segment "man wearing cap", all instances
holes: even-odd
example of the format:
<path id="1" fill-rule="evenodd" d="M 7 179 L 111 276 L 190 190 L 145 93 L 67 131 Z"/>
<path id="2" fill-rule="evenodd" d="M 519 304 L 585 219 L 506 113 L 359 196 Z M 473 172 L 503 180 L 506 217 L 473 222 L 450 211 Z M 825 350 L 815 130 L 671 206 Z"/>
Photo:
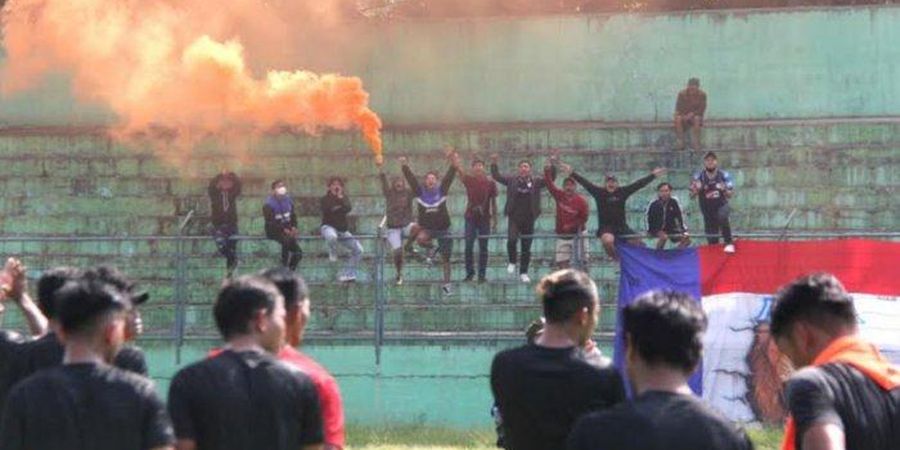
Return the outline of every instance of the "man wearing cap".
<path id="1" fill-rule="evenodd" d="M 704 158 L 704 169 L 694 174 L 690 188 L 691 197 L 698 197 L 701 211 L 703 215 L 705 232 L 708 236 L 708 243 L 712 245 L 718 244 L 720 230 L 725 242 L 724 252 L 730 254 L 735 252 L 730 224 L 730 211 L 729 200 L 734 194 L 734 185 L 730 174 L 718 168 L 717 154 L 709 151 Z"/>
<path id="2" fill-rule="evenodd" d="M 54 294 L 57 300 L 55 315 L 65 347 L 62 365 L 44 370 L 18 383 L 9 394 L 0 423 L 0 448 L 7 450 L 67 450 L 71 449 L 122 450 L 173 449 L 174 439 L 171 423 L 151 381 L 144 377 L 113 367 L 111 363 L 125 339 L 127 313 L 132 307 L 129 297 L 108 284 L 96 279 L 84 278 L 67 282 Z"/>
<path id="3" fill-rule="evenodd" d="M 47 271 L 37 281 L 38 306 L 49 322 L 49 332 L 36 340 L 21 344 L 11 361 L 6 378 L 6 383 L 0 386 L 0 407 L 7 391 L 18 382 L 41 370 L 63 364 L 65 348 L 57 332 L 60 328 L 56 307 L 58 291 L 68 283 L 88 279 L 104 284 L 129 299 L 126 313 L 127 319 L 126 324 L 134 324 L 130 327 L 136 330 L 139 314 L 136 309 L 136 305 L 147 300 L 147 293 L 132 293 L 133 284 L 125 280 L 123 276 L 114 269 L 102 267 L 94 270 L 84 271 L 69 267 L 59 267 Z M 148 371 L 143 353 L 138 347 L 122 345 L 118 347 L 111 363 L 121 369 L 146 376 Z M 129 335 L 128 326 L 126 328 L 126 339 Z"/>
<path id="4" fill-rule="evenodd" d="M 621 188 L 617 179 L 613 174 L 608 174 L 605 179 L 605 186 L 601 187 L 592 183 L 574 171 L 572 167 L 566 164 L 562 164 L 562 170 L 579 183 L 593 196 L 598 212 L 598 228 L 597 235 L 600 239 L 606 253 L 614 260 L 618 260 L 618 256 L 615 246 L 615 240 L 628 236 L 629 243 L 640 244 L 640 239 L 635 237 L 636 233 L 628 226 L 626 219 L 625 205 L 628 198 L 633 194 L 650 183 L 659 176 L 667 171 L 663 168 L 655 168 L 649 175 Z"/>
<path id="5" fill-rule="evenodd" d="M 626 399 L 622 379 L 614 367 L 600 368 L 585 362 L 582 352 L 594 332 L 599 319 L 600 306 L 596 285 L 585 273 L 570 269 L 555 272 L 543 278 L 537 288 L 546 322 L 542 331 L 532 343 L 498 353 L 492 363 L 490 380 L 496 407 L 502 416 L 501 433 L 507 450 L 536 450 L 563 449 L 568 435 L 576 420 L 585 413 L 608 408 Z"/>
<path id="6" fill-rule="evenodd" d="M 314 384 L 310 377 L 296 368 L 278 361 L 275 356 L 285 346 L 285 299 L 273 283 L 261 277 L 243 276 L 228 283 L 219 292 L 213 310 L 216 325 L 227 344 L 221 353 L 183 368 L 175 375 L 170 386 L 168 406 L 174 424 L 178 450 L 212 449 L 225 450 L 265 449 L 270 450 L 322 450 L 324 440 L 319 398 Z"/>
<path id="7" fill-rule="evenodd" d="M 322 216 L 322 223 L 320 229 L 321 234 L 325 240 L 328 248 L 329 260 L 333 262 L 337 261 L 337 250 L 338 244 L 350 251 L 350 258 L 337 279 L 342 282 L 351 282 L 357 279 L 357 267 L 361 259 L 363 249 L 360 243 L 349 230 L 348 214 L 353 209 L 349 198 L 344 190 L 344 181 L 339 177 L 333 177 L 328 180 L 328 191 L 320 200 L 320 208 Z"/>
<path id="8" fill-rule="evenodd" d="M 707 100 L 706 93 L 700 89 L 700 82 L 698 78 L 691 78 L 688 82 L 687 88 L 683 90 L 678 94 L 674 117 L 674 124 L 677 137 L 676 148 L 680 150 L 685 149 L 684 132 L 685 127 L 689 127 L 691 131 L 692 140 L 695 150 L 700 150 L 702 146 L 700 138 L 700 134 L 707 105 Z"/>
<path id="9" fill-rule="evenodd" d="M 224 170 L 211 180 L 208 187 L 208 194 L 210 199 L 211 215 L 211 224 L 215 242 L 220 253 L 226 260 L 226 278 L 230 278 L 237 266 L 237 241 L 231 238 L 238 234 L 237 200 L 242 191 L 242 185 L 240 180 L 234 172 Z"/>

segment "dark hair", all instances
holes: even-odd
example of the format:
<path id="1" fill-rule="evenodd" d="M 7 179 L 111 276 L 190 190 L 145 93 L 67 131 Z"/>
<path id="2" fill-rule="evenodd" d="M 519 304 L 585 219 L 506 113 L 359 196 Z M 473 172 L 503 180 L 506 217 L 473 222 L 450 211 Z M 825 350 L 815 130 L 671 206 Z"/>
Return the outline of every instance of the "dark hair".
<path id="1" fill-rule="evenodd" d="M 695 86 L 699 87 L 700 86 L 700 82 L 699 78 L 693 77 L 688 80 L 688 85 L 691 86 Z"/>
<path id="2" fill-rule="evenodd" d="M 791 326 L 798 321 L 806 321 L 827 328 L 833 328 L 837 326 L 854 326 L 858 320 L 852 298 L 846 291 L 844 287 L 834 275 L 826 273 L 817 273 L 798 278 L 784 287 L 776 294 L 771 312 L 770 333 L 777 338 L 788 333 Z"/>
<path id="3" fill-rule="evenodd" d="M 277 300 L 281 295 L 274 284 L 270 281 L 264 278 L 253 276 L 242 276 L 224 285 L 218 295 L 214 305 L 213 312 L 216 324 L 223 338 L 227 340 L 233 337 L 249 333 L 248 325 L 256 312 L 262 309 L 269 315 L 274 310 Z"/>
<path id="4" fill-rule="evenodd" d="M 678 368 L 687 373 L 692 372 L 700 362 L 703 347 L 702 338 L 707 326 L 707 318 L 697 301 L 687 293 L 666 290 L 664 291 L 652 291 L 641 296 L 623 309 L 623 328 L 631 343 L 642 359 L 649 363 L 659 363 Z"/>
<path id="5" fill-rule="evenodd" d="M 595 301 L 598 297 L 596 286 L 587 274 L 573 269 L 566 269 L 549 274 L 539 281 L 537 288 L 537 293 L 541 300 L 545 319 L 549 323 L 560 323 L 568 321 L 584 308 L 593 311 Z"/>
<path id="6" fill-rule="evenodd" d="M 97 267 L 89 269 L 84 272 L 83 277 L 87 279 L 95 279 L 101 282 L 108 284 L 122 293 L 130 297 L 133 304 L 140 304 L 146 301 L 149 297 L 148 292 L 136 292 L 136 283 L 131 280 L 122 272 L 115 267 L 102 265 Z"/>
<path id="7" fill-rule="evenodd" d="M 284 298 L 286 308 L 292 308 L 297 306 L 303 300 L 309 298 L 309 292 L 306 284 L 303 278 L 292 271 L 284 267 L 278 267 L 265 270 L 259 273 L 259 276 L 268 280 L 273 283 Z"/>
<path id="8" fill-rule="evenodd" d="M 518 162 L 517 166 L 521 166 L 523 164 L 527 164 L 530 166 L 528 167 L 533 167 L 533 165 L 531 161 L 527 159 L 522 159 Z"/>
<path id="9" fill-rule="evenodd" d="M 58 291 L 64 286 L 66 282 L 79 280 L 83 273 L 80 269 L 64 266 L 50 269 L 46 271 L 41 275 L 36 284 L 37 296 L 37 304 L 42 313 L 49 319 L 56 319 L 56 299 Z"/>
<path id="10" fill-rule="evenodd" d="M 271 184 L 271 189 L 274 190 L 278 184 L 284 183 L 284 180 L 282 179 L 275 179 Z"/>
<path id="11" fill-rule="evenodd" d="M 426 172 L 425 176 L 432 175 L 436 178 L 440 179 L 440 176 L 438 172 L 433 170 L 429 170 L 431 171 Z"/>
<path id="12" fill-rule="evenodd" d="M 328 180 L 326 185 L 330 187 L 333 183 L 337 182 L 338 183 L 343 187 L 344 187 L 344 181 L 341 177 L 337 176 L 333 176 L 328 179 Z"/>
<path id="13" fill-rule="evenodd" d="M 473 159 L 471 163 L 471 166 L 476 166 L 474 165 L 481 163 L 479 164 L 485 165 L 485 161 L 482 159 L 477 157 Z"/>
<path id="14" fill-rule="evenodd" d="M 565 185 L 567 183 L 572 183 L 577 185 L 577 181 L 575 178 L 571 177 L 566 177 L 563 181 L 563 185 Z"/>
<path id="15" fill-rule="evenodd" d="M 93 330 L 96 325 L 111 312 L 124 311 L 131 308 L 130 302 L 126 296 L 112 286 L 102 281 L 95 279 L 83 278 L 79 280 L 66 282 L 56 294 L 56 307 L 58 318 L 63 330 L 70 334 L 84 334 Z"/>
<path id="16" fill-rule="evenodd" d="M 706 153 L 703 160 L 711 158 L 717 160 L 717 156 L 715 152 L 710 151 Z"/>
<path id="17" fill-rule="evenodd" d="M 670 191 L 672 189 L 672 185 L 670 183 L 666 182 L 663 182 L 658 185 L 656 190 L 658 191 L 664 187 L 665 186 L 669 187 Z"/>

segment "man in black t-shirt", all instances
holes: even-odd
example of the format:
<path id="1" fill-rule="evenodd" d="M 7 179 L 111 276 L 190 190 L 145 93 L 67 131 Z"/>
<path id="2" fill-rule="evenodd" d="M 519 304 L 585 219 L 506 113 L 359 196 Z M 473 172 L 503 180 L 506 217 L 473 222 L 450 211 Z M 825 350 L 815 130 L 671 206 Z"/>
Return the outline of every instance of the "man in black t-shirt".
<path id="1" fill-rule="evenodd" d="M 208 188 L 208 194 L 210 201 L 210 223 L 213 236 L 219 252 L 226 260 L 226 278 L 231 278 L 238 264 L 237 251 L 237 242 L 233 237 L 239 233 L 238 224 L 237 201 L 242 192 L 242 184 L 240 178 L 233 172 L 225 170 L 211 179 Z"/>
<path id="2" fill-rule="evenodd" d="M 872 345 L 858 337 L 857 316 L 853 300 L 838 280 L 831 274 L 815 274 L 799 278 L 781 290 L 776 296 L 771 315 L 770 331 L 778 347 L 799 370 L 790 377 L 785 386 L 785 399 L 790 415 L 786 428 L 783 449 L 812 450 L 836 449 L 861 450 L 896 450 L 900 444 L 900 367 L 892 364 Z"/>
<path id="3" fill-rule="evenodd" d="M 491 386 L 496 406 L 503 418 L 502 428 L 506 448 L 510 450 L 557 450 L 565 447 L 566 437 L 577 418 L 588 412 L 610 407 L 626 398 L 621 378 L 613 368 L 602 369 L 588 364 L 580 355 L 580 350 L 591 337 L 599 318 L 599 301 L 596 286 L 585 273 L 568 269 L 550 274 L 538 283 L 538 292 L 542 301 L 546 323 L 542 332 L 533 343 L 498 353 L 494 359 L 491 370 Z"/>
<path id="4" fill-rule="evenodd" d="M 636 396 L 631 403 L 623 403 L 612 409 L 584 416 L 576 425 L 568 439 L 568 450 L 695 450 L 699 449 L 720 450 L 749 450 L 753 448 L 746 434 L 693 395 L 688 383 L 689 376 L 698 368 L 702 355 L 702 337 L 707 325 L 706 316 L 696 301 L 684 293 L 656 291 L 644 295 L 623 310 L 623 327 L 625 334 L 625 357 L 628 377 Z"/>
<path id="5" fill-rule="evenodd" d="M 127 312 L 131 307 L 129 297 L 96 279 L 81 279 L 64 285 L 56 294 L 56 307 L 59 325 L 65 337 L 65 356 L 62 365 L 43 370 L 19 383 L 9 394 L 0 424 L 0 448 L 7 450 L 120 450 L 173 449 L 174 439 L 171 424 L 150 380 L 109 365 L 124 342 Z"/>
<path id="6" fill-rule="evenodd" d="M 195 449 L 236 450 L 254 449 L 279 450 L 321 449 L 324 439 L 318 394 L 311 379 L 300 371 L 277 360 L 273 356 L 283 347 L 285 339 L 285 314 L 284 299 L 271 282 L 259 277 L 241 277 L 223 287 L 218 296 L 214 308 L 215 321 L 226 342 L 224 351 L 213 357 L 190 365 L 176 374 L 170 387 L 168 408 L 173 419 L 179 450 Z"/>

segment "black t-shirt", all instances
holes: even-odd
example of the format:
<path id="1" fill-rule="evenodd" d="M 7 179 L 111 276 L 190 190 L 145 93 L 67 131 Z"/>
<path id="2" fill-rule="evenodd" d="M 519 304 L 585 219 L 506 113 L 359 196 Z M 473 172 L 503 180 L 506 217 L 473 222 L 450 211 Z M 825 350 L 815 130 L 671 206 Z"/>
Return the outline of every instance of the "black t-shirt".
<path id="1" fill-rule="evenodd" d="M 116 356 L 113 365 L 121 369 L 144 376 L 149 376 L 149 371 L 145 356 L 141 348 L 129 344 L 122 347 Z"/>
<path id="2" fill-rule="evenodd" d="M 323 427 L 318 395 L 310 378 L 297 369 L 280 362 L 270 356 L 257 352 L 238 352 L 227 350 L 216 356 L 191 365 L 178 372 L 171 383 L 168 405 L 178 439 L 189 439 L 195 441 L 198 449 L 239 450 L 255 448 L 271 450 L 297 450 L 303 446 L 323 443 Z"/>
<path id="3" fill-rule="evenodd" d="M 2 408 L 6 394 L 10 386 L 11 381 L 10 377 L 11 367 L 16 353 L 21 344 L 25 342 L 25 338 L 17 333 L 5 330 L 0 330 L 0 412 L 2 412 Z"/>
<path id="4" fill-rule="evenodd" d="M 106 365 L 85 363 L 60 366 L 42 371 L 17 385 L 9 395 L 0 427 L 0 448 L 8 450 L 141 450 L 173 445 L 174 439 L 171 423 L 151 381 L 146 378 Z"/>
<path id="5" fill-rule="evenodd" d="M 590 414 L 579 420 L 569 437 L 567 450 L 696 450 L 700 449 L 719 450 L 751 450 L 753 446 L 747 435 L 721 415 L 693 396 L 666 392 L 651 391 L 642 394 L 628 403 L 623 403 L 610 410 Z"/>
<path id="6" fill-rule="evenodd" d="M 494 359 L 491 371 L 491 386 L 496 404 L 502 417 L 506 448 L 510 450 L 550 450 L 563 449 L 570 430 L 577 419 L 585 413 L 610 407 L 626 398 L 620 375 L 612 368 L 601 369 L 590 365 L 580 358 L 575 347 L 557 349 L 542 347 L 535 344 L 528 345 L 499 352 Z"/>
<path id="7" fill-rule="evenodd" d="M 797 427 L 796 449 L 800 449 L 802 436 L 812 425 L 828 423 L 835 424 L 843 429 L 848 450 L 896 450 L 900 444 L 900 387 L 888 392 L 851 365 L 837 363 L 822 366 L 805 368 L 793 374 L 786 384 L 785 391 L 788 407 Z"/>

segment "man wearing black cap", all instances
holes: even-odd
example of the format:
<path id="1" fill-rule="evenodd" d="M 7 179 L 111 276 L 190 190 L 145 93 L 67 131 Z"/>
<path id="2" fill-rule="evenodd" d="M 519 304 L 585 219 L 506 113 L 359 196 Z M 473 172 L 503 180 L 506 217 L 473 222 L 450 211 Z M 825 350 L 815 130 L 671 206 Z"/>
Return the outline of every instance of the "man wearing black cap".
<path id="1" fill-rule="evenodd" d="M 174 442 L 171 423 L 151 381 L 144 377 L 121 370 L 110 365 L 124 340 L 128 312 L 132 306 L 128 297 L 111 286 L 97 279 L 85 278 L 67 283 L 56 292 L 56 313 L 61 338 L 65 341 L 64 364 L 37 373 L 15 386 L 8 397 L 0 424 L 0 448 L 7 450 L 68 450 L 72 449 L 121 450 L 172 449 Z"/>
<path id="2" fill-rule="evenodd" d="M 639 245 L 640 239 L 633 238 L 636 234 L 628 225 L 626 220 L 625 203 L 630 196 L 667 171 L 663 168 L 656 168 L 648 175 L 624 187 L 620 187 L 617 178 L 613 175 L 607 175 L 605 179 L 605 186 L 601 187 L 592 183 L 574 171 L 572 167 L 566 164 L 562 164 L 562 170 L 579 183 L 593 196 L 598 210 L 598 228 L 597 235 L 600 239 L 607 254 L 614 260 L 618 260 L 618 255 L 615 246 L 615 241 L 625 236 L 633 236 L 628 240 Z"/>
<path id="3" fill-rule="evenodd" d="M 48 320 L 50 332 L 38 339 L 22 344 L 11 359 L 5 383 L 0 384 L 0 407 L 5 397 L 4 394 L 18 382 L 43 369 L 60 365 L 64 358 L 64 346 L 57 332 L 60 328 L 56 307 L 58 291 L 67 283 L 87 279 L 93 280 L 106 285 L 129 299 L 127 315 L 131 326 L 126 328 L 126 340 L 130 340 L 129 329 L 136 331 L 140 320 L 136 305 L 145 302 L 148 297 L 146 293 L 132 293 L 134 285 L 115 269 L 106 267 L 85 271 L 69 267 L 59 267 L 47 271 L 38 280 L 37 285 L 38 305 L 41 311 Z M 118 368 L 141 375 L 146 376 L 148 371 L 143 352 L 137 347 L 128 345 L 119 348 L 112 362 Z"/>
<path id="4" fill-rule="evenodd" d="M 687 88 L 683 90 L 678 94 L 675 111 L 674 122 L 677 138 L 676 148 L 680 150 L 685 148 L 684 135 L 684 128 L 690 126 L 693 144 L 696 150 L 700 150 L 702 146 L 700 138 L 700 133 L 707 104 L 706 93 L 700 89 L 700 82 L 698 78 L 691 78 L 688 82 Z"/>
<path id="5" fill-rule="evenodd" d="M 540 297 L 546 322 L 542 332 L 533 342 L 521 347 L 502 351 L 495 356 L 491 370 L 491 386 L 496 406 L 502 416 L 501 431 L 507 450 L 544 450 L 565 448 L 566 438 L 576 420 L 585 413 L 610 407 L 626 399 L 622 380 L 615 368 L 599 368 L 586 362 L 582 352 L 591 338 L 599 319 L 600 306 L 596 285 L 585 273 L 568 269 L 549 274 L 539 282 L 537 290 Z"/>
<path id="6" fill-rule="evenodd" d="M 231 238 L 238 234 L 237 198 L 241 195 L 242 187 L 241 181 L 234 172 L 224 170 L 209 182 L 208 192 L 211 209 L 211 224 L 215 241 L 220 253 L 226 260 L 226 277 L 230 278 L 237 266 L 237 241 Z"/>
<path id="7" fill-rule="evenodd" d="M 730 223 L 730 207 L 728 201 L 734 194 L 734 184 L 729 173 L 718 168 L 717 155 L 709 151 L 704 158 L 705 169 L 694 174 L 690 188 L 692 197 L 697 196 L 704 221 L 705 233 L 711 236 L 707 238 L 709 244 L 714 245 L 719 243 L 718 235 L 720 231 L 725 242 L 724 252 L 730 254 L 735 253 Z"/>
<path id="8" fill-rule="evenodd" d="M 285 301 L 274 284 L 264 278 L 244 276 L 226 284 L 217 297 L 213 313 L 218 328 L 226 342 L 225 350 L 210 358 L 188 366 L 177 373 L 170 386 L 168 407 L 173 420 L 179 450 L 209 449 L 226 450 L 265 449 L 270 450 L 299 450 L 322 449 L 324 438 L 319 398 L 313 381 L 301 371 L 276 360 L 274 356 L 283 348 L 285 341 Z"/>

